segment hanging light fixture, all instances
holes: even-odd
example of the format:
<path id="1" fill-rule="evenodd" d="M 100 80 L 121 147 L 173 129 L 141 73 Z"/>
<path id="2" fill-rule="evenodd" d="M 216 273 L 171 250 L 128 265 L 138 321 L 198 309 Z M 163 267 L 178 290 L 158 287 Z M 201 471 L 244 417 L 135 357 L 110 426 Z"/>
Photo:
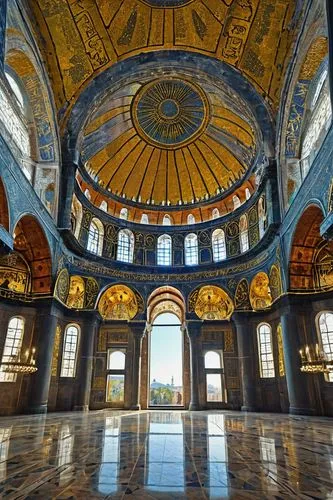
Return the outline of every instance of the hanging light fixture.
<path id="1" fill-rule="evenodd" d="M 36 349 L 32 348 L 30 353 L 30 350 L 26 350 L 24 357 L 26 361 L 21 361 L 19 353 L 17 356 L 12 356 L 10 360 L 5 362 L 1 362 L 0 367 L 0 372 L 9 373 L 21 374 L 26 375 L 31 374 L 37 371 L 35 356 Z"/>
<path id="2" fill-rule="evenodd" d="M 328 359 L 326 353 L 320 349 L 318 344 L 313 345 L 305 345 L 300 351 L 301 362 L 301 366 L 300 371 L 307 373 L 328 373 L 333 372 L 333 359 Z"/>

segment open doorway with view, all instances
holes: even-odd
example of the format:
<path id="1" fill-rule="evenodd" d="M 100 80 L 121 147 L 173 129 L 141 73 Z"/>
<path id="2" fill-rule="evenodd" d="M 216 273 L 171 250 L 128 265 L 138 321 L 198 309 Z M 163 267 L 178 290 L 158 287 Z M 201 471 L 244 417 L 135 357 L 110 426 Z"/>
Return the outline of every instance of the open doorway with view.
<path id="1" fill-rule="evenodd" d="M 150 335 L 150 370 L 149 393 L 149 406 L 184 406 L 183 381 L 183 334 L 179 318 L 174 314 L 169 312 L 165 312 L 156 317 L 153 323 Z"/>

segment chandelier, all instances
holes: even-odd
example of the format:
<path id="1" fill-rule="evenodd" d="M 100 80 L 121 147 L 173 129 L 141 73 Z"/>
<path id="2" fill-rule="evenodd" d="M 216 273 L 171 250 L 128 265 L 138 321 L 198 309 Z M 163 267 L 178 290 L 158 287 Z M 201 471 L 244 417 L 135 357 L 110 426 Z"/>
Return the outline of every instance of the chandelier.
<path id="1" fill-rule="evenodd" d="M 328 373 L 333 372 L 333 359 L 329 359 L 325 352 L 319 349 L 319 344 L 314 345 L 307 345 L 299 351 L 301 359 L 301 366 L 300 371 L 307 373 Z"/>
<path id="2" fill-rule="evenodd" d="M 25 359 L 23 362 L 20 358 L 20 353 L 15 356 L 6 356 L 7 361 L 2 361 L 0 365 L 0 372 L 9 373 L 21 374 L 26 375 L 31 374 L 37 371 L 35 356 L 36 349 L 32 348 L 30 353 L 30 350 L 26 350 L 24 357 Z"/>

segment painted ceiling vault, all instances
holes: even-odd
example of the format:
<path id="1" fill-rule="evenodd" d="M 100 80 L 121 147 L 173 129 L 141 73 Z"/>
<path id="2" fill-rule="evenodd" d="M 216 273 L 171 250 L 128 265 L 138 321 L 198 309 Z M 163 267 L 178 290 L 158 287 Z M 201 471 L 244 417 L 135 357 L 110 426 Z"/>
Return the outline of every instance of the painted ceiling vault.
<path id="1" fill-rule="evenodd" d="M 243 75 L 251 81 L 260 94 L 267 97 L 272 105 L 276 106 L 281 88 L 281 80 L 288 62 L 289 50 L 295 36 L 295 22 L 296 0 L 109 0 L 28 0 L 34 25 L 40 40 L 40 46 L 48 65 L 58 110 L 74 103 L 82 88 L 98 74 L 115 63 L 139 53 L 165 49 L 199 52 L 223 61 L 240 70 Z"/>

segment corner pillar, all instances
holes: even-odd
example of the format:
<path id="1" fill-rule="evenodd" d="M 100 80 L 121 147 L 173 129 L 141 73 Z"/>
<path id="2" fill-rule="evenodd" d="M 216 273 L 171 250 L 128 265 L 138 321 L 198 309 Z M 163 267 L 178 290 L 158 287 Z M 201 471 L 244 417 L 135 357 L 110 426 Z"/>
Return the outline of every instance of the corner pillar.
<path id="1" fill-rule="evenodd" d="M 129 328 L 131 333 L 133 350 L 132 367 L 131 378 L 132 382 L 131 387 L 132 387 L 131 410 L 141 410 L 140 400 L 141 378 L 141 365 L 142 345 L 142 341 L 145 334 L 146 322 L 144 321 L 130 321 L 129 324 Z"/>
<path id="2" fill-rule="evenodd" d="M 255 356 L 253 342 L 253 326 L 247 314 L 233 314 L 234 323 L 236 327 L 237 337 L 238 351 L 243 397 L 243 404 L 240 410 L 251 412 L 256 411 L 256 381 L 254 369 L 254 364 Z"/>
<path id="3" fill-rule="evenodd" d="M 316 413 L 315 409 L 312 407 L 311 400 L 309 393 L 307 375 L 300 371 L 301 361 L 299 351 L 301 347 L 301 337 L 297 312 L 290 309 L 284 311 L 281 317 L 282 332 L 285 367 L 289 401 L 289 413 L 297 415 L 312 415 Z"/>
<path id="4" fill-rule="evenodd" d="M 53 350 L 58 319 L 51 307 L 43 309 L 39 309 L 36 316 L 33 340 L 33 344 L 36 348 L 36 365 L 38 369 L 31 377 L 31 391 L 28 406 L 28 412 L 39 414 L 47 413 L 47 408 L 51 376 Z"/>
<path id="5" fill-rule="evenodd" d="M 58 216 L 58 224 L 59 228 L 64 229 L 71 229 L 71 212 L 72 198 L 74 193 L 75 183 L 75 178 L 76 170 L 77 166 L 72 162 L 64 163 L 62 165 L 60 183 L 60 197 L 61 203 L 59 203 Z"/>
<path id="6" fill-rule="evenodd" d="M 187 322 L 187 334 L 189 339 L 190 349 L 190 381 L 191 397 L 189 407 L 189 411 L 197 411 L 201 409 L 200 405 L 199 394 L 200 375 L 199 360 L 201 349 L 200 339 L 201 335 L 202 321 L 198 320 L 192 320 Z"/>
<path id="7" fill-rule="evenodd" d="M 74 408 L 75 411 L 89 411 L 89 406 L 91 389 L 94 354 L 94 346 L 99 324 L 99 320 L 96 314 L 92 316 L 86 317 L 84 319 L 84 323 L 81 330 L 81 352 L 78 370 L 78 378 L 79 382 L 77 399 Z"/>

